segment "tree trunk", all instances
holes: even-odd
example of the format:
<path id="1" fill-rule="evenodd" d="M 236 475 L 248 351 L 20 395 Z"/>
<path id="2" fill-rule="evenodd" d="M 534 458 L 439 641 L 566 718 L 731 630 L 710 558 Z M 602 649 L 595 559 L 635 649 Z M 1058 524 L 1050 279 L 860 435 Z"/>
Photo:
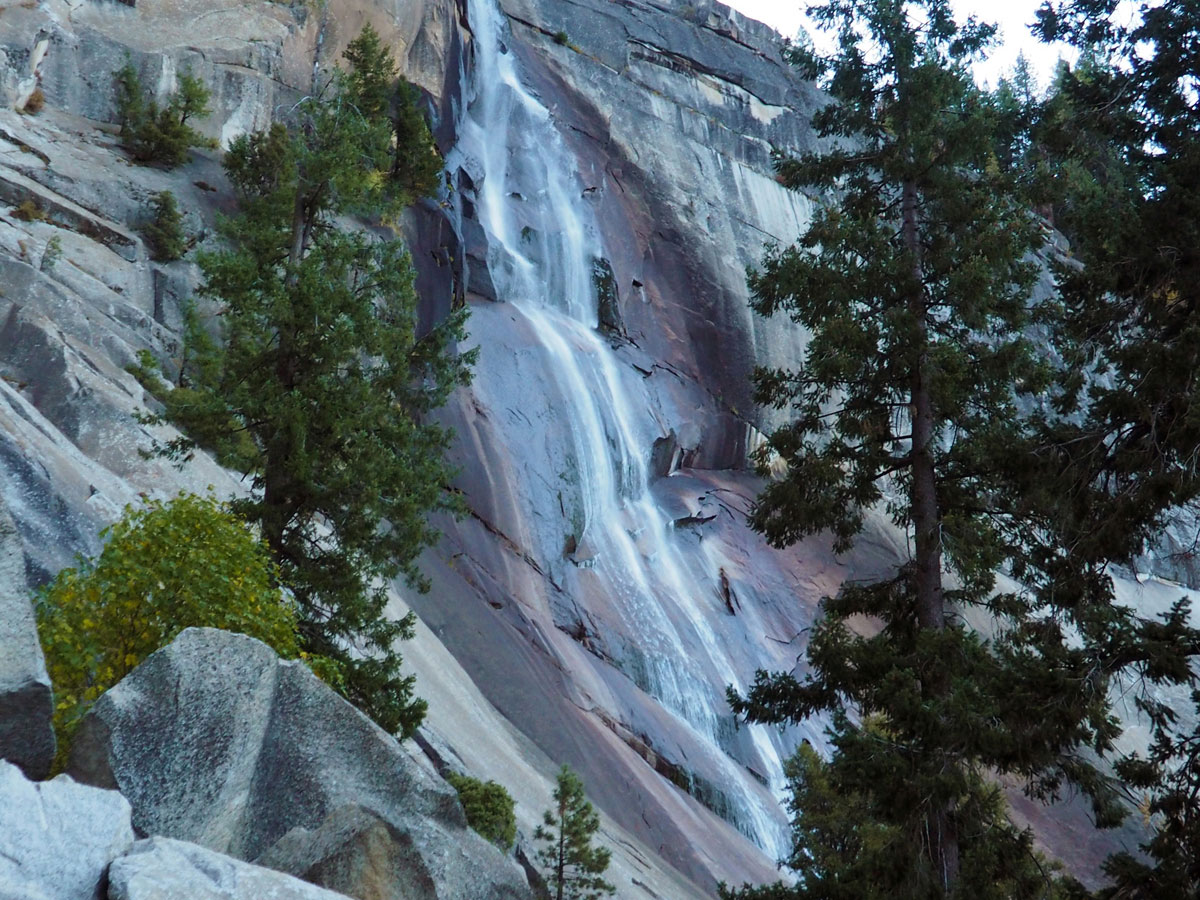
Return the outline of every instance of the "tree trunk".
<path id="1" fill-rule="evenodd" d="M 297 450 L 296 444 L 303 436 L 293 433 L 293 423 L 288 423 L 268 437 L 263 448 L 263 500 L 260 521 L 264 540 L 278 564 L 287 558 L 285 539 L 295 502 L 295 481 L 289 466 Z M 294 291 L 298 283 L 300 266 L 306 253 L 311 231 L 309 211 L 303 190 L 303 172 L 299 172 L 293 211 L 285 287 L 289 293 Z M 294 315 L 279 326 L 275 365 L 275 379 L 283 393 L 294 389 L 299 372 L 299 362 L 295 348 L 295 327 Z M 304 606 L 309 598 L 297 596 L 297 600 Z"/>
<path id="2" fill-rule="evenodd" d="M 556 871 L 557 891 L 556 900 L 563 900 L 564 896 L 565 882 L 565 808 L 560 802 L 559 837 L 559 844 Z"/>
<path id="3" fill-rule="evenodd" d="M 911 380 L 912 451 L 911 456 L 912 479 L 910 511 L 914 530 L 914 581 L 918 626 L 926 630 L 942 630 L 945 626 L 945 606 L 941 572 L 942 546 L 933 446 L 935 415 L 929 381 L 929 363 L 926 309 L 918 233 L 917 186 L 907 180 L 902 187 L 902 236 L 912 261 L 914 283 L 909 300 L 909 310 L 916 322 L 917 354 Z M 948 894 L 957 878 L 959 870 L 959 849 L 951 804 L 942 804 L 931 811 L 926 823 L 931 859 Z M 922 690 L 935 696 L 943 696 L 947 689 L 946 681 L 935 674 L 926 677 Z"/>
<path id="4" fill-rule="evenodd" d="M 264 449 L 263 472 L 263 501 L 259 518 L 264 540 L 276 563 L 282 563 L 286 556 L 285 537 L 290 516 L 288 510 L 291 503 L 291 478 L 287 468 L 287 460 L 290 455 L 289 443 L 285 436 L 277 435 L 269 441 Z"/>

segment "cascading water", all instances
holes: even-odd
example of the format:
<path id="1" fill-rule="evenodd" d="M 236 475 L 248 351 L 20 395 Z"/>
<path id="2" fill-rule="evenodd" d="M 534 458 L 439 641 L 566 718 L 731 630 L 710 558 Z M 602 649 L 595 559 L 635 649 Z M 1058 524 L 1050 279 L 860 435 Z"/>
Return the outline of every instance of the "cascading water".
<path id="1" fill-rule="evenodd" d="M 713 594 L 717 568 L 710 559 L 705 571 L 698 571 L 696 552 L 686 559 L 669 520 L 650 494 L 649 450 L 662 431 L 637 398 L 636 377 L 617 358 L 611 345 L 599 334 L 594 264 L 605 255 L 595 222 L 575 175 L 575 162 L 546 107 L 523 84 L 515 55 L 506 48 L 507 23 L 494 0 L 470 0 L 469 13 L 475 40 L 473 92 L 459 122 L 459 143 L 447 160 L 448 167 L 470 169 L 477 189 L 476 215 L 488 238 L 488 267 L 497 296 L 521 316 L 538 346 L 538 360 L 570 402 L 557 412 L 568 420 L 569 445 L 560 454 L 574 466 L 570 504 L 561 500 L 563 517 L 573 522 L 587 560 L 614 595 L 612 604 L 639 645 L 637 663 L 619 659 L 636 681 L 715 752 L 730 820 L 776 859 L 786 855 L 788 840 L 779 809 L 768 809 L 745 766 L 726 754 L 730 722 L 722 695 L 725 683 L 742 689 L 735 667 L 696 601 Z M 781 749 L 777 737 L 757 725 L 748 729 L 756 761 L 776 791 L 782 783 Z"/>

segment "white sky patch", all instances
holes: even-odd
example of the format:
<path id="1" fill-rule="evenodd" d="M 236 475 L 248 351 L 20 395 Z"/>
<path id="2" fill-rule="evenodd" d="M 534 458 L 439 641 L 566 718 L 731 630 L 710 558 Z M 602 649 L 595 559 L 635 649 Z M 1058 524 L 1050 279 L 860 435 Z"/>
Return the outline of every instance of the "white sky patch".
<path id="1" fill-rule="evenodd" d="M 995 86 L 999 78 L 1011 72 L 1019 53 L 1023 52 L 1029 60 L 1040 86 L 1044 88 L 1050 80 L 1060 55 L 1073 62 L 1077 54 L 1067 45 L 1046 45 L 1037 40 L 1029 30 L 1042 0 L 952 0 L 952 6 L 960 23 L 972 14 L 982 21 L 997 23 L 1000 28 L 997 45 L 992 48 L 988 58 L 976 66 L 976 80 L 983 85 Z M 722 0 L 728 5 L 748 16 L 767 23 L 786 36 L 794 36 L 801 26 L 809 32 L 820 50 L 832 49 L 832 41 L 815 29 L 803 13 L 804 2 L 795 3 L 790 0 Z"/>

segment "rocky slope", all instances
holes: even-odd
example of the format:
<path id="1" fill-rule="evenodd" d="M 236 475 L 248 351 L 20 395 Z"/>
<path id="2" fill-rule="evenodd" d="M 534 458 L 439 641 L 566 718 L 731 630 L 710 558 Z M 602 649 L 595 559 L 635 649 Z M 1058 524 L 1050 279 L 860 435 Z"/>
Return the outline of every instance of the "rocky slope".
<path id="1" fill-rule="evenodd" d="M 249 637 L 211 629 L 187 629 L 168 646 L 150 656 L 98 702 L 81 724 L 72 748 L 69 773 L 39 784 L 28 781 L 8 762 L 0 761 L 0 898 L 7 900 L 311 900 L 534 900 L 522 866 L 470 830 L 456 794 L 417 750 L 402 747 L 296 661 L 282 662 L 267 646 Z"/>
<path id="2" fill-rule="evenodd" d="M 141 495 L 197 490 L 239 491 L 238 481 L 203 459 L 182 472 L 138 456 L 151 437 L 131 416 L 148 401 L 126 368 L 145 347 L 172 368 L 181 304 L 196 280 L 193 266 L 151 264 L 137 231 L 152 193 L 170 188 L 188 212 L 187 230 L 201 242 L 230 203 L 216 153 L 201 151 L 174 173 L 129 165 L 116 144 L 109 78 L 127 55 L 163 93 L 185 66 L 214 87 L 215 112 L 201 127 L 222 142 L 268 121 L 369 20 L 395 48 L 408 77 L 425 89 L 441 145 L 452 151 L 478 59 L 470 11 L 454 3 L 334 3 L 321 14 L 264 3 L 50 3 L 0 11 L 5 109 L 0 115 L 0 263 L 4 268 L 0 315 L 0 478 L 23 545 L 28 580 L 41 582 L 78 552 L 95 552 L 100 528 Z M 477 314 L 472 333 L 490 335 L 474 390 L 461 394 L 448 416 L 459 429 L 463 487 L 476 515 L 462 523 L 446 523 L 447 538 L 426 563 L 437 584 L 427 597 L 410 597 L 432 628 L 410 652 L 430 696 L 447 696 L 443 709 L 470 709 L 469 717 L 440 716 L 436 701 L 427 739 L 447 756 L 476 757 L 475 771 L 513 784 L 529 824 L 548 800 L 547 776 L 563 760 L 581 770 L 600 806 L 613 816 L 611 836 L 628 883 L 682 897 L 694 890 L 654 861 L 656 851 L 706 893 L 715 879 L 766 878 L 774 873 L 768 856 L 710 810 L 715 809 L 760 841 L 783 823 L 765 780 L 770 767 L 725 715 L 693 704 L 717 705 L 729 672 L 689 673 L 693 717 L 718 726 L 725 748 L 655 696 L 639 661 L 664 654 L 640 649 L 640 624 L 609 621 L 602 641 L 595 624 L 625 614 L 606 605 L 604 580 L 589 579 L 587 517 L 566 514 L 557 489 L 514 505 L 568 456 L 572 397 L 554 389 L 557 374 L 541 365 L 524 392 L 541 412 L 511 403 L 513 362 L 530 348 L 497 297 L 488 265 L 487 234 L 456 201 L 486 174 L 466 159 L 454 172 L 459 195 L 413 212 L 409 229 L 429 318 L 467 292 Z M 757 256 L 764 232 L 787 238 L 805 212 L 770 180 L 769 140 L 803 141 L 807 124 L 782 104 L 804 105 L 806 89 L 787 80 L 768 33 L 717 10 L 684 18 L 658 7 L 595 5 L 574 16 L 569 46 L 552 41 L 564 9 L 517 8 L 510 39 L 576 155 L 570 188 L 594 208 L 594 240 L 607 263 L 606 314 L 618 353 L 605 362 L 636 383 L 654 421 L 638 423 L 637 451 L 662 479 L 661 501 L 697 546 L 704 530 L 727 530 L 729 564 L 703 567 L 704 617 L 734 620 L 731 611 L 769 596 L 780 611 L 792 606 L 785 586 L 797 578 L 817 578 L 807 602 L 793 607 L 802 622 L 821 590 L 837 583 L 824 562 L 789 557 L 767 568 L 771 588 L 740 584 L 760 548 L 737 521 L 754 486 L 741 474 L 748 437 L 744 377 L 759 345 L 780 354 L 797 339 L 786 331 L 758 334 L 745 309 L 741 268 Z M 737 678 L 765 661 L 792 663 L 795 615 L 752 610 Z M 546 457 L 523 459 L 528 433 L 495 431 L 488 419 L 542 416 Z M 742 781 L 736 801 L 720 792 L 732 766 Z M 20 114 L 36 87 L 47 100 L 37 116 Z M 612 13 L 625 17 L 625 47 L 613 44 Z M 26 200 L 46 215 L 25 222 L 12 213 Z M 604 97 L 566 76 L 608 80 Z M 769 633 L 782 649 L 761 659 L 757 647 Z M 690 57 L 723 61 L 724 73 L 710 74 Z M 554 507 L 565 521 L 530 531 Z M 496 726 L 494 755 L 475 753 Z M 52 237 L 64 248 L 56 264 L 45 258 Z M 648 562 L 660 551 L 646 538 L 638 554 Z M 623 122 L 593 105 L 600 100 L 630 118 Z M 563 484 L 581 495 L 591 488 L 568 476 Z M 453 669 L 434 632 L 458 660 Z"/>
<path id="3" fill-rule="evenodd" d="M 267 646 L 251 638 L 211 629 L 187 629 L 170 645 L 151 656 L 98 702 L 79 727 L 67 773 L 82 783 L 117 789 L 130 805 L 136 832 L 180 840 L 301 878 L 346 894 L 405 900 L 533 900 L 520 866 L 469 829 L 455 792 L 415 749 L 405 749 L 316 678 L 300 661 L 281 662 Z"/>
<path id="4" fill-rule="evenodd" d="M 200 151 L 175 172 L 130 165 L 116 143 L 111 75 L 128 56 L 162 93 L 186 67 L 213 86 L 215 113 L 200 126 L 220 143 L 267 123 L 277 108 L 295 101 L 368 20 L 394 49 L 406 75 L 422 88 L 447 165 L 448 192 L 410 212 L 405 223 L 427 321 L 462 301 L 472 305 L 470 345 L 481 349 L 475 381 L 442 414 L 458 433 L 454 453 L 470 517 L 440 523 L 445 537 L 423 560 L 434 589 L 422 596 L 396 585 L 395 612 L 416 608 L 422 624 L 405 653 L 431 709 L 419 742 L 433 759 L 509 785 L 527 833 L 549 803 L 551 773 L 564 761 L 578 770 L 605 816 L 603 838 L 615 851 L 613 879 L 621 897 L 711 897 L 715 881 L 770 880 L 787 832 L 778 799 L 782 760 L 802 737 L 821 744 L 820 724 L 787 732 L 736 727 L 723 698 L 726 685 L 744 686 L 758 668 L 796 667 L 817 602 L 850 574 L 867 576 L 892 564 L 897 550 L 886 528 L 874 528 L 851 556 L 836 560 L 822 539 L 784 553 L 768 549 L 743 523 L 759 484 L 746 465 L 762 422 L 748 399 L 751 367 L 796 359 L 804 336 L 788 323 L 758 320 L 748 310 L 744 273 L 770 241 L 788 242 L 803 228 L 810 202 L 775 183 L 770 150 L 816 147 L 808 120 L 818 96 L 783 66 L 775 33 L 708 0 L 332 0 L 319 8 L 244 0 L 53 0 L 0 3 L 0 500 L 15 521 L 28 583 L 42 582 L 78 552 L 95 552 L 100 529 L 140 496 L 191 490 L 243 491 L 239 480 L 203 458 L 181 471 L 138 456 L 153 436 L 132 415 L 150 401 L 125 367 L 147 348 L 171 371 L 177 364 L 180 307 L 198 278 L 191 263 L 152 264 L 138 233 L 153 192 L 173 190 L 198 245 L 232 204 L 216 151 Z M 9 679 L 40 685 L 36 659 Z M 36 88 L 46 99 L 37 116 L 21 113 Z M 39 213 L 29 222 L 14 213 L 28 200 Z"/>

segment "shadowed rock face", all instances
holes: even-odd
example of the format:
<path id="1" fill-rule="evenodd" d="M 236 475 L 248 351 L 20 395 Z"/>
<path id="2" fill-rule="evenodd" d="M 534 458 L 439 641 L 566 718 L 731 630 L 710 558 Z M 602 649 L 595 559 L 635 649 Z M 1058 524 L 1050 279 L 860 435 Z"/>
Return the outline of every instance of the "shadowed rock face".
<path id="1" fill-rule="evenodd" d="M 0 499 L 0 757 L 18 765 L 28 778 L 44 778 L 49 772 L 55 752 L 55 741 L 52 724 L 53 702 L 50 683 L 37 633 L 34 612 L 28 596 L 24 556 L 16 527 L 7 509 Z"/>

